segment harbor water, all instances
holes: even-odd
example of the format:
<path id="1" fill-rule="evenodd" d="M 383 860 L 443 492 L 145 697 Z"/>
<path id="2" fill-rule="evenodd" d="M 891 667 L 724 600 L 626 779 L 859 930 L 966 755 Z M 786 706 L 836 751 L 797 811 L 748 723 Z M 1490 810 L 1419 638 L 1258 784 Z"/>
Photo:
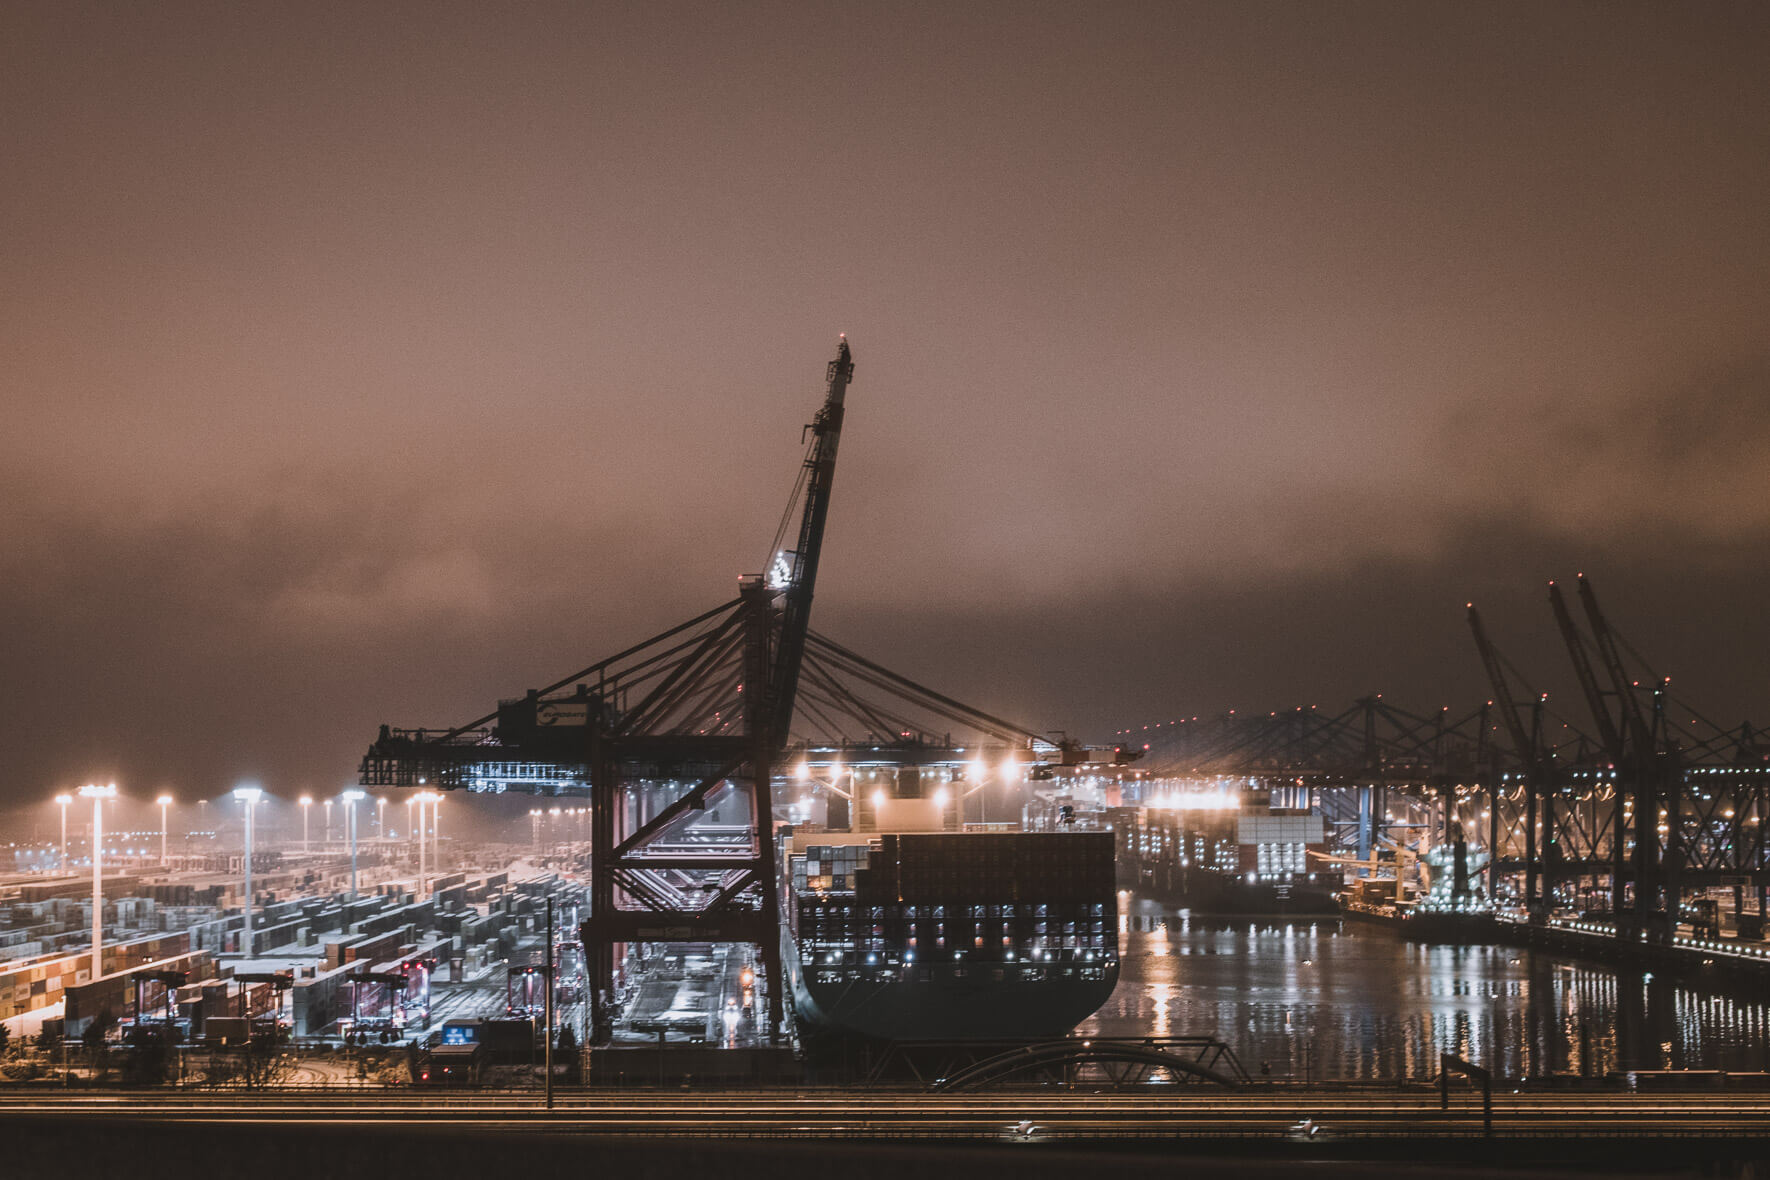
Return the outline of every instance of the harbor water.
<path id="1" fill-rule="evenodd" d="M 1077 1034 L 1119 1037 L 1212 1035 L 1230 1044 L 1251 1075 L 1282 1080 L 1421 1080 L 1436 1077 L 1440 1053 L 1454 1053 L 1507 1078 L 1667 1069 L 1770 1070 L 1770 1003 L 1761 998 L 1707 992 L 1684 981 L 1502 946 L 1453 947 L 1411 943 L 1392 928 L 1348 920 L 1297 921 L 1200 918 L 1140 898 L 1121 898 L 1121 977 L 1113 995 Z"/>

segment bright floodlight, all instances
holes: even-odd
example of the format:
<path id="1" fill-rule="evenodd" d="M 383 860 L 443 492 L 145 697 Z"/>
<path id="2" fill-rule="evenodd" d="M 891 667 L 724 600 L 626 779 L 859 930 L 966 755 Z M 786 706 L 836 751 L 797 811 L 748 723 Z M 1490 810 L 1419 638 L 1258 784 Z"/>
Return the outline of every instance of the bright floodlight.
<path id="1" fill-rule="evenodd" d="M 937 807 L 944 809 L 948 804 L 950 797 L 948 790 L 944 786 L 939 788 L 934 792 L 933 799 Z"/>
<path id="2" fill-rule="evenodd" d="M 71 804 L 73 800 L 73 796 L 67 793 L 60 793 L 55 796 L 53 801 L 64 806 Z"/>
<path id="3" fill-rule="evenodd" d="M 365 792 L 359 789 L 350 788 L 345 790 L 340 793 L 340 798 L 348 802 L 354 803 L 360 801 L 366 797 Z"/>
<path id="4" fill-rule="evenodd" d="M 260 800 L 263 794 L 262 788 L 255 786 L 242 786 L 234 788 L 232 794 L 235 798 L 251 804 Z"/>
<path id="5" fill-rule="evenodd" d="M 886 793 L 882 790 L 876 790 L 872 796 L 872 802 L 875 809 L 879 809 L 883 808 L 886 802 Z"/>
<path id="6" fill-rule="evenodd" d="M 117 786 L 113 783 L 105 785 L 90 784 L 80 787 L 77 793 L 83 798 L 114 798 L 118 795 Z"/>
<path id="7" fill-rule="evenodd" d="M 298 798 L 298 803 L 303 806 L 310 806 L 313 801 L 311 795 L 304 794 Z"/>
<path id="8" fill-rule="evenodd" d="M 174 802 L 173 797 L 168 794 L 162 794 L 154 801 L 161 806 L 171 806 Z"/>

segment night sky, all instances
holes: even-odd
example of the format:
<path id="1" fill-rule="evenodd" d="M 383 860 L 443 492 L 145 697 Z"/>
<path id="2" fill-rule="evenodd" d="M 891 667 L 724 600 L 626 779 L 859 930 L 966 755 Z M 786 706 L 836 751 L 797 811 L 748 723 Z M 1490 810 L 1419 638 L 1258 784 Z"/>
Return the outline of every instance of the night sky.
<path id="1" fill-rule="evenodd" d="M 1119 726 L 1226 709 L 1340 704 L 1371 690 L 1425 710 L 1486 695 L 1461 611 L 1476 598 L 1510 657 L 1550 686 L 1566 682 L 1542 583 L 1586 570 L 1622 631 L 1720 719 L 1770 721 L 1770 623 L 1770 4 L 488 4 L 70 4 L 0 8 L 0 704 L 8 725 L 0 800 L 27 804 L 92 776 L 195 797 L 250 777 L 281 793 L 342 786 L 379 723 L 448 725 L 733 596 L 737 574 L 762 569 L 839 331 L 858 361 L 813 626 L 910 675 L 1031 726 L 1105 739 Z"/>

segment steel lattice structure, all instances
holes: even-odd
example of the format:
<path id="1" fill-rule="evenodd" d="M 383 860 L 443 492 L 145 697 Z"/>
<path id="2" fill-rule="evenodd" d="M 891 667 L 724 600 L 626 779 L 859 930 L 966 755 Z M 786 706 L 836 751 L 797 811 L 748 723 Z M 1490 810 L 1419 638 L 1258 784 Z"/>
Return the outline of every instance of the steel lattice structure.
<path id="1" fill-rule="evenodd" d="M 1537 919 L 1559 904 L 1611 911 L 1619 937 L 1669 937 L 1686 891 L 1717 886 L 1758 889 L 1761 913 L 1770 887 L 1770 746 L 1754 725 L 1720 726 L 1672 695 L 1669 686 L 1608 622 L 1587 579 L 1576 582 L 1587 625 L 1580 629 L 1559 588 L 1551 582 L 1549 598 L 1584 698 L 1584 718 L 1558 713 L 1495 648 L 1472 604 L 1470 627 L 1495 696 L 1467 712 L 1413 713 L 1373 695 L 1333 714 L 1316 708 L 1177 720 L 1121 732 L 1121 737 L 1148 743 L 1145 765 L 1154 779 L 1240 779 L 1263 790 L 1290 791 L 1325 812 L 1342 846 L 1366 858 L 1394 827 L 1419 827 L 1444 841 L 1456 826 L 1495 850 L 1494 873 L 1519 877 L 1525 907 Z"/>
<path id="2" fill-rule="evenodd" d="M 611 1030 L 614 970 L 620 943 L 683 941 L 748 942 L 759 946 L 767 970 L 769 1028 L 780 1027 L 782 990 L 772 795 L 780 767 L 793 762 L 830 766 L 872 764 L 910 775 L 983 757 L 1029 765 L 1068 754 L 1028 730 L 937 693 L 811 630 L 809 618 L 853 362 L 846 340 L 826 369 L 826 399 L 810 426 L 807 455 L 766 574 L 740 579 L 738 597 L 459 726 L 438 730 L 382 728 L 361 764 L 363 785 L 587 796 L 590 802 L 591 862 L 590 916 L 581 929 L 590 976 L 593 1041 L 606 1042 Z M 742 824 L 697 824 L 707 808 L 735 795 L 747 799 Z M 795 506 L 801 509 L 795 549 L 781 548 Z"/>

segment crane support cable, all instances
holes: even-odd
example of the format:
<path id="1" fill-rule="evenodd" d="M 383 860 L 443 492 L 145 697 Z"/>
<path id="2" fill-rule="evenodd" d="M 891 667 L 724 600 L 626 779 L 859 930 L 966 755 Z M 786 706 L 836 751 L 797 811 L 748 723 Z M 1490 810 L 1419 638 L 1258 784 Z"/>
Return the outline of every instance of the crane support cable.
<path id="1" fill-rule="evenodd" d="M 1041 735 L 1034 733 L 1025 727 L 978 710 L 937 692 L 869 660 L 814 631 L 810 633 L 811 640 L 823 650 L 898 686 L 916 698 L 936 703 L 957 711 L 977 722 L 986 723 L 1006 736 L 1012 735 L 1033 742 L 1049 742 Z"/>
<path id="2" fill-rule="evenodd" d="M 543 696 L 605 669 L 650 647 L 709 620 L 724 612 L 733 610 L 741 600 L 733 599 L 665 631 L 538 690 L 537 695 Z M 497 719 L 497 709 L 485 715 L 448 731 L 435 741 L 445 743 L 460 735 Z"/>

